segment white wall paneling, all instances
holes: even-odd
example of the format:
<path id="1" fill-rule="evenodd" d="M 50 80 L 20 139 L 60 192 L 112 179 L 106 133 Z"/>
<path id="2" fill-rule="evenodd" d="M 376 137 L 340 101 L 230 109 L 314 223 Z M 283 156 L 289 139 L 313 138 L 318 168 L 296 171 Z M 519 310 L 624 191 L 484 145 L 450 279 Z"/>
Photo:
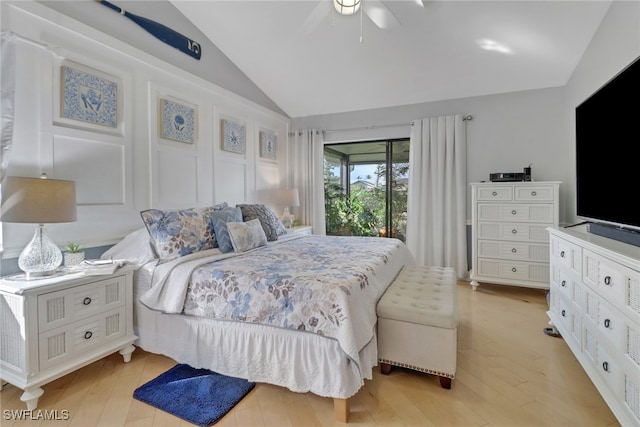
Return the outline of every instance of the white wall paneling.
<path id="1" fill-rule="evenodd" d="M 85 247 L 113 244 L 129 232 L 142 226 L 139 211 L 150 208 L 179 208 L 208 205 L 225 201 L 233 204 L 251 200 L 256 189 L 267 179 L 278 185 L 286 180 L 286 156 L 264 165 L 265 172 L 256 173 L 263 165 L 257 159 L 257 127 L 268 128 L 278 135 L 280 154 L 287 151 L 288 118 L 193 75 L 69 17 L 35 2 L 2 2 L 2 30 L 12 31 L 18 35 L 16 54 L 16 97 L 14 143 L 9 159 L 8 175 L 38 176 L 45 171 L 50 177 L 76 180 L 78 201 L 78 222 L 48 226 L 53 240 L 62 246 L 69 240 L 77 241 Z M 65 63 L 73 63 L 84 69 L 115 80 L 119 84 L 118 125 L 115 129 L 106 129 L 60 118 L 60 66 Z M 158 99 L 162 97 L 180 100 L 197 108 L 197 139 L 193 145 L 162 138 L 159 131 Z M 243 156 L 220 150 L 220 116 L 237 119 L 246 125 L 246 151 Z M 33 226 L 4 223 L 2 227 L 3 259 L 16 257 L 32 236 Z"/>
<path id="2" fill-rule="evenodd" d="M 56 178 L 76 181 L 76 200 L 78 205 L 124 205 L 127 200 L 125 192 L 125 184 L 127 177 L 125 159 L 125 149 L 124 145 L 76 138 L 72 138 L 58 135 L 54 137 L 52 158 L 53 174 Z"/>
<path id="3" fill-rule="evenodd" d="M 249 200 L 249 197 L 246 191 L 248 187 L 248 167 L 244 162 L 231 159 L 227 159 L 216 163 L 215 180 L 218 184 L 216 187 L 216 203 L 226 202 L 233 206 L 234 205 Z"/>

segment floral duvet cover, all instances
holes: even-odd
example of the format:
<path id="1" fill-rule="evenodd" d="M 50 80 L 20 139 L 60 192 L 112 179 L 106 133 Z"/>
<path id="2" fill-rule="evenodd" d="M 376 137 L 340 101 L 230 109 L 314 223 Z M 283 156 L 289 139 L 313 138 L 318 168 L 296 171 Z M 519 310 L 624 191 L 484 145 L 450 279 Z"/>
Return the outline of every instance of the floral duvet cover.
<path id="1" fill-rule="evenodd" d="M 338 340 L 341 347 L 350 358 L 358 363 L 358 353 L 373 337 L 376 320 L 376 303 L 404 265 L 414 262 L 404 243 L 395 239 L 364 237 L 306 236 L 283 242 L 276 242 L 249 252 L 211 261 L 203 259 L 192 266 L 184 284 L 183 314 L 221 320 L 255 323 L 317 334 Z M 172 288 L 176 283 L 170 281 Z"/>

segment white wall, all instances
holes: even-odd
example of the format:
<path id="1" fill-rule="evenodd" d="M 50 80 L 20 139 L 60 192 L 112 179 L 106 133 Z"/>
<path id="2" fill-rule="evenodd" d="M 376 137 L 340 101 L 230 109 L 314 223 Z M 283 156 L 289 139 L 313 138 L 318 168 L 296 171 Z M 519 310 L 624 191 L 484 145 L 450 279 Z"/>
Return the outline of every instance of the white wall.
<path id="1" fill-rule="evenodd" d="M 534 180 L 548 180 L 561 181 L 560 198 L 560 224 L 578 223 L 575 213 L 575 107 L 640 54 L 640 2 L 614 1 L 567 85 L 562 87 L 485 96 L 371 110 L 298 118 L 292 119 L 292 128 L 341 129 L 373 126 L 373 129 L 325 133 L 327 141 L 340 141 L 408 137 L 410 128 L 406 126 L 385 127 L 386 125 L 406 123 L 419 118 L 459 113 L 472 115 L 474 120 L 467 122 L 468 154 L 468 178 L 470 182 L 488 180 L 491 172 L 519 172 L 531 162 Z"/>
<path id="2" fill-rule="evenodd" d="M 78 222 L 52 225 L 47 227 L 55 242 L 62 245 L 71 240 L 88 247 L 115 243 L 128 232 L 143 226 L 138 212 L 148 208 L 176 208 L 209 205 L 225 201 L 231 204 L 255 200 L 256 189 L 286 186 L 288 118 L 212 84 L 73 19 L 33 2 L 2 3 L 2 29 L 19 34 L 16 50 L 16 89 L 14 142 L 9 157 L 8 175 L 37 177 L 45 171 L 50 178 L 75 180 L 77 188 Z M 71 62 L 79 64 L 120 83 L 121 95 L 118 128 L 88 127 L 81 122 L 59 118 L 60 66 Z M 197 140 L 193 145 L 161 138 L 159 134 L 159 98 L 180 100 L 198 109 Z M 244 155 L 221 151 L 221 118 L 232 119 L 246 126 L 246 150 Z M 3 259 L 15 257 L 32 236 L 34 225 L 3 223 Z M 273 131 L 278 139 L 278 159 L 273 161 L 260 158 L 258 137 L 261 130 Z"/>
<path id="3" fill-rule="evenodd" d="M 409 137 L 410 126 L 388 127 L 384 125 L 406 123 L 419 118 L 459 113 L 473 116 L 472 120 L 467 122 L 468 164 L 468 182 L 488 180 L 491 172 L 521 172 L 524 167 L 532 164 L 533 180 L 565 181 L 571 172 L 566 169 L 562 136 L 564 132 L 564 123 L 567 119 L 564 112 L 564 90 L 560 88 L 547 89 L 468 98 L 365 111 L 293 119 L 292 128 L 338 129 L 374 126 L 373 129 L 325 133 L 325 141 L 331 142 L 353 140 Z M 470 206 L 468 206 L 468 218 L 470 219 Z"/>

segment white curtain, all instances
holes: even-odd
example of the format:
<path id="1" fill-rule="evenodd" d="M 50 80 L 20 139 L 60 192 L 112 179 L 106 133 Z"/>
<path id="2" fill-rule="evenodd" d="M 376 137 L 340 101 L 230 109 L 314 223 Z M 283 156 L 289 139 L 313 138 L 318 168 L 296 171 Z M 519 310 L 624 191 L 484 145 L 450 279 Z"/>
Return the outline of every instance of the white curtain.
<path id="1" fill-rule="evenodd" d="M 9 154 L 13 141 L 14 107 L 15 81 L 15 40 L 16 36 L 10 32 L 2 32 L 0 35 L 0 53 L 1 57 L 0 66 L 1 111 L 0 144 L 0 182 L 4 180 L 9 158 Z"/>
<path id="2" fill-rule="evenodd" d="M 323 137 L 321 131 L 310 129 L 295 131 L 291 151 L 292 156 L 293 184 L 299 190 L 300 206 L 294 212 L 297 219 L 304 225 L 313 225 L 313 234 L 326 235 L 325 218 L 324 195 Z"/>
<path id="3" fill-rule="evenodd" d="M 454 268 L 459 278 L 465 278 L 468 272 L 467 257 L 466 210 L 467 192 L 466 163 L 466 130 L 462 115 L 450 115 L 413 121 L 410 145 L 407 227 L 407 245 L 415 257 L 418 265 L 448 267 Z"/>

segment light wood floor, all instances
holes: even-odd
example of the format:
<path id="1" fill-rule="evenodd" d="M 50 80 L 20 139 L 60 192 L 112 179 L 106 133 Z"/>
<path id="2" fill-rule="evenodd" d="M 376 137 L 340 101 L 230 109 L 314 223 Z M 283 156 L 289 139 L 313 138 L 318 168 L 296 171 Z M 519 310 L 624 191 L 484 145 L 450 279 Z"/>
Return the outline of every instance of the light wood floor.
<path id="1" fill-rule="evenodd" d="M 482 284 L 475 293 L 466 282 L 458 282 L 459 313 L 457 373 L 451 390 L 442 389 L 437 378 L 421 373 L 395 368 L 389 376 L 382 375 L 377 368 L 372 379 L 351 400 L 350 424 L 368 426 L 613 426 L 618 423 L 562 339 L 546 336 L 541 330 L 547 326 L 545 291 Z M 1 426 L 37 425 L 42 426 L 192 426 L 186 422 L 133 399 L 133 390 L 176 364 L 173 360 L 136 349 L 130 363 L 125 364 L 117 353 L 46 385 L 38 409 L 69 411 L 70 419 L 66 421 L 16 421 L 5 419 L 5 409 L 25 409 L 19 398 L 21 391 L 8 384 L 1 392 Z M 334 421 L 333 400 L 309 394 L 298 394 L 272 385 L 258 384 L 249 395 L 215 425 L 220 427 L 247 426 L 318 426 L 345 425 Z"/>

